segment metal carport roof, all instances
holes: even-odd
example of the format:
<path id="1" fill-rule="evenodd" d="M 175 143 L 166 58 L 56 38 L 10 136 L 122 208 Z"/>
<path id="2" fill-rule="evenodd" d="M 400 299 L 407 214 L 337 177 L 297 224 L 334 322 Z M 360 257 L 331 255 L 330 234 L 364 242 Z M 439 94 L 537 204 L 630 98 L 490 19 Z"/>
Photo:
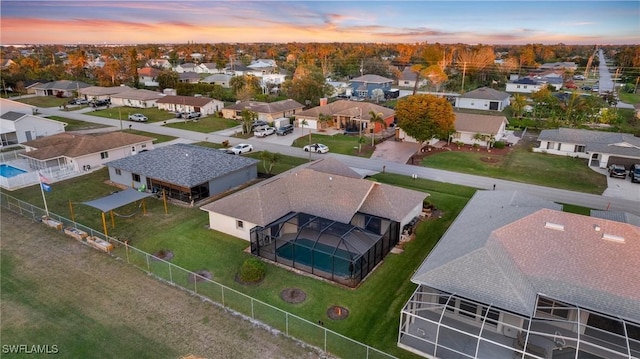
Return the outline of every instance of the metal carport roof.
<path id="1" fill-rule="evenodd" d="M 103 212 L 107 212 L 144 198 L 152 196 L 152 194 L 144 192 L 140 192 L 134 189 L 130 188 L 123 191 L 114 193 L 104 197 L 91 201 L 83 202 L 83 204 L 99 209 Z"/>

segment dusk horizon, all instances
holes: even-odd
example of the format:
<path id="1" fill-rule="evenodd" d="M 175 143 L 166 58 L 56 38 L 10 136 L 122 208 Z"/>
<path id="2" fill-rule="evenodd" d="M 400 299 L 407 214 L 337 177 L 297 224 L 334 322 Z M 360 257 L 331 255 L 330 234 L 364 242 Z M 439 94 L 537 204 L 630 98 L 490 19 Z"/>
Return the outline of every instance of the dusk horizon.
<path id="1" fill-rule="evenodd" d="M 103 1 L 61 1 L 1 1 L 0 6 L 2 16 L 0 42 L 2 46 L 35 44 L 40 45 L 112 45 L 206 43 L 419 43 L 506 45 L 544 44 L 591 45 L 631 45 L 640 43 L 640 24 L 638 1 L 563 1 L 559 2 L 505 1 L 409 1 L 393 2 L 383 1 L 338 3 L 333 1 L 198 1 L 180 2 L 158 1 L 109 2 Z"/>

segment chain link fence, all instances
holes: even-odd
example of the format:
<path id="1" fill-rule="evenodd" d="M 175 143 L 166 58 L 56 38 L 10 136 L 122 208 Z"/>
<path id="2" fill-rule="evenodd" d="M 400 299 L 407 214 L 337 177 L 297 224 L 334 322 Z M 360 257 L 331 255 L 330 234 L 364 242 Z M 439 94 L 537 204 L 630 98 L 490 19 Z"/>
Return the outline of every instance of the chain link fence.
<path id="1" fill-rule="evenodd" d="M 112 249 L 105 247 L 104 251 L 160 279 L 218 304 L 225 308 L 279 331 L 287 336 L 314 346 L 333 356 L 346 358 L 385 359 L 392 359 L 396 357 L 332 331 L 322 326 L 273 306 L 205 277 L 198 273 L 192 272 L 134 247 L 113 237 L 107 236 L 100 232 L 51 212 L 47 213 L 42 209 L 4 193 L 0 193 L 0 206 L 15 213 L 42 223 L 62 232 L 74 228 L 86 233 L 86 237 L 75 236 L 81 243 L 88 244 L 88 239 L 100 239 L 113 245 Z"/>

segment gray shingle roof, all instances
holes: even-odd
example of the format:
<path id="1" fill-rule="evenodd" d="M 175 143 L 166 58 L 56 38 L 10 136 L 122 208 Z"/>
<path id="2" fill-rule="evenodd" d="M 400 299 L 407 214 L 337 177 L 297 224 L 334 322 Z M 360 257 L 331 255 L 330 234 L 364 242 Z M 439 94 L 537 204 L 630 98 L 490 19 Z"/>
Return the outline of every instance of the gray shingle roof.
<path id="1" fill-rule="evenodd" d="M 587 152 L 594 152 L 616 154 L 640 158 L 640 138 L 632 136 L 632 134 L 585 130 L 579 129 L 560 128 L 541 131 L 538 137 L 538 141 L 545 141 L 569 143 L 584 145 Z"/>
<path id="2" fill-rule="evenodd" d="M 211 98 L 205 97 L 183 96 L 178 96 L 168 95 L 164 97 L 157 100 L 156 103 L 160 104 L 164 103 L 171 104 L 177 104 L 193 106 L 204 106 L 211 102 L 216 101 L 216 100 Z"/>
<path id="3" fill-rule="evenodd" d="M 91 86 L 83 82 L 66 80 L 59 80 L 57 81 L 53 81 L 46 83 L 37 85 L 32 88 L 37 89 L 42 89 L 63 90 L 75 90 L 79 88 L 85 88 Z"/>
<path id="4" fill-rule="evenodd" d="M 463 98 L 481 99 L 488 100 L 493 100 L 502 101 L 510 97 L 510 94 L 503 92 L 487 87 L 483 87 L 468 92 L 461 95 L 460 97 Z"/>
<path id="5" fill-rule="evenodd" d="M 192 187 L 204 183 L 232 172 L 256 165 L 260 161 L 247 157 L 230 155 L 219 150 L 188 144 L 174 144 L 109 162 L 105 165 L 115 168 L 185 187 Z"/>
<path id="6" fill-rule="evenodd" d="M 640 266 L 640 260 L 635 253 L 640 252 L 640 227 L 608 220 L 562 212 L 559 205 L 516 192 L 478 191 L 445 234 L 415 274 L 411 281 L 527 316 L 533 314 L 537 293 L 543 293 L 552 298 L 593 310 L 638 321 L 640 317 L 640 271 L 635 270 Z M 625 243 L 620 243 L 603 239 L 603 233 L 624 237 Z M 544 228 L 547 222 L 563 225 L 563 230 Z"/>
<path id="7" fill-rule="evenodd" d="M 14 111 L 10 111 L 3 114 L 0 117 L 3 119 L 11 121 L 16 121 L 26 115 L 27 114 L 15 112 Z"/>
<path id="8" fill-rule="evenodd" d="M 370 74 L 368 74 L 349 80 L 352 82 L 362 82 L 379 84 L 393 82 L 393 80 L 382 76 Z"/>
<path id="9" fill-rule="evenodd" d="M 474 114 L 455 112 L 455 122 L 454 124 L 456 131 L 497 135 L 503 123 L 508 123 L 506 116 L 498 116 Z"/>
<path id="10" fill-rule="evenodd" d="M 619 222 L 632 224 L 636 226 L 640 226 L 640 216 L 635 215 L 627 212 L 617 211 L 590 210 L 590 215 L 593 217 L 605 219 Z"/>
<path id="11" fill-rule="evenodd" d="M 164 97 L 164 94 L 154 91 L 143 89 L 134 89 L 122 92 L 115 94 L 110 97 L 117 98 L 137 100 L 143 101 L 148 100 L 160 99 L 160 98 Z"/>

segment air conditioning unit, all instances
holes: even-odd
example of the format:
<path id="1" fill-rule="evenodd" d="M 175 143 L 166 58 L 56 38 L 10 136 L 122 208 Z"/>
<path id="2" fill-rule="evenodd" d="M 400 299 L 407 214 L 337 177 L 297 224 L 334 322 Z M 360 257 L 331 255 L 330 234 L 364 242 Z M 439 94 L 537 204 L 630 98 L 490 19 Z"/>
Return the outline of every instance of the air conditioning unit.
<path id="1" fill-rule="evenodd" d="M 519 332 L 516 328 L 508 326 L 504 326 L 503 333 L 506 336 L 510 338 L 517 338 Z"/>

